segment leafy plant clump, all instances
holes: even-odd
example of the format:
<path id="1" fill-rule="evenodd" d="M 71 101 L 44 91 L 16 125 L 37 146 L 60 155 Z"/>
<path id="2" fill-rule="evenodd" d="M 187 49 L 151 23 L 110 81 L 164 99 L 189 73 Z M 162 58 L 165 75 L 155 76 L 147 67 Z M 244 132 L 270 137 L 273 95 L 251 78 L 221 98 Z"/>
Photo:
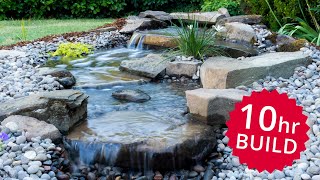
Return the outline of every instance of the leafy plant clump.
<path id="1" fill-rule="evenodd" d="M 204 60 L 204 57 L 208 55 L 212 55 L 218 53 L 218 49 L 214 46 L 215 44 L 215 35 L 216 31 L 213 29 L 209 29 L 205 26 L 202 28 L 200 28 L 199 24 L 196 20 L 195 22 L 194 20 L 192 24 L 187 24 L 182 22 L 182 20 L 179 20 L 180 26 L 175 25 L 178 37 L 177 39 L 178 49 L 176 53 L 178 55 L 192 56 L 197 59 Z"/>
<path id="2" fill-rule="evenodd" d="M 319 6 L 317 6 L 317 8 L 312 9 L 308 1 L 309 0 L 305 0 L 305 2 L 307 6 L 307 10 L 311 19 L 311 23 L 308 23 L 308 21 L 304 12 L 304 10 L 301 5 L 301 3 L 299 0 L 299 5 L 301 13 L 303 18 L 298 17 L 288 18 L 296 22 L 291 23 L 287 23 L 283 25 L 282 25 L 277 17 L 274 13 L 270 5 L 268 0 L 265 0 L 269 7 L 275 19 L 281 27 L 278 32 L 278 33 L 287 35 L 303 39 L 305 39 L 310 42 L 315 43 L 318 47 L 320 44 L 320 27 L 316 17 L 314 13 L 313 12 L 314 10 L 317 14 Z"/>
<path id="3" fill-rule="evenodd" d="M 230 15 L 238 15 L 242 13 L 242 11 L 240 7 L 240 0 L 204 0 L 202 7 L 201 5 L 202 11 L 214 11 L 218 10 L 218 9 L 223 7 L 229 10 Z"/>
<path id="4" fill-rule="evenodd" d="M 70 58 L 77 58 L 82 57 L 91 53 L 92 53 L 93 48 L 91 45 L 80 43 L 73 43 L 69 42 L 67 43 L 63 43 L 59 45 L 57 50 L 53 53 L 52 52 L 52 56 L 62 56 L 63 59 Z"/>

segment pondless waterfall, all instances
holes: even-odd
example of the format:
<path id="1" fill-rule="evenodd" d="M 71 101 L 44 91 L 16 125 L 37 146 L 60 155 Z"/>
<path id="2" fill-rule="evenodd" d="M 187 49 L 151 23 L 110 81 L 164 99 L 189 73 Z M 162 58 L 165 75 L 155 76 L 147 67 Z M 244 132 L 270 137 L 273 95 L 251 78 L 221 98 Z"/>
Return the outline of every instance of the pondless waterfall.
<path id="1" fill-rule="evenodd" d="M 88 120 L 74 128 L 64 140 L 64 143 L 70 158 L 74 163 L 79 165 L 84 164 L 88 165 L 97 163 L 102 165 L 117 166 L 134 170 L 147 171 L 152 169 L 159 170 L 171 170 L 181 168 L 188 168 L 208 155 L 214 147 L 216 142 L 215 132 L 215 128 L 198 122 L 193 122 L 186 113 L 186 102 L 184 94 L 185 88 L 176 88 L 170 84 L 142 83 L 144 81 L 137 81 L 138 77 L 128 75 L 118 70 L 118 64 L 123 60 L 128 60 L 146 55 L 148 51 L 133 49 L 120 48 L 98 53 L 91 56 L 85 59 L 75 61 L 70 63 L 69 67 L 71 71 L 76 77 L 80 90 L 89 95 L 88 112 Z M 124 89 L 140 90 L 148 94 L 151 98 L 149 101 L 141 103 L 129 102 L 120 101 L 112 97 L 112 93 Z"/>

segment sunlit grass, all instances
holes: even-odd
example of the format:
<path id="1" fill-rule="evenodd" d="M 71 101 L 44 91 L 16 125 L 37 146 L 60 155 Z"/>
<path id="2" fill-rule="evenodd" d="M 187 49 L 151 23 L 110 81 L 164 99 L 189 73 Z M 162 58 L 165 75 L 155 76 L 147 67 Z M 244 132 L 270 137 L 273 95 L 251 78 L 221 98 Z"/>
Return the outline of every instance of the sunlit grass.
<path id="1" fill-rule="evenodd" d="M 76 32 L 89 30 L 103 25 L 109 23 L 113 22 L 113 19 L 76 19 L 58 20 L 54 19 L 46 20 L 29 20 L 25 19 L 24 21 L 27 34 L 26 40 L 32 40 L 40 38 L 49 35 L 66 33 L 67 32 Z M 21 36 L 21 20 L 8 20 L 6 21 L 0 21 L 0 45 L 8 45 L 16 43 L 20 41 L 19 36 Z"/>

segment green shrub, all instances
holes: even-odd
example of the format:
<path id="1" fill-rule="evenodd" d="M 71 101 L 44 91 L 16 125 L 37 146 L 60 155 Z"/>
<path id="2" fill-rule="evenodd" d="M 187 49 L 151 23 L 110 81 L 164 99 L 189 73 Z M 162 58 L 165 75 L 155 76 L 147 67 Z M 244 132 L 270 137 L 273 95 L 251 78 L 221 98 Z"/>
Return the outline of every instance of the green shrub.
<path id="1" fill-rule="evenodd" d="M 204 2 L 202 6 L 202 11 L 215 11 L 222 7 L 227 8 L 231 16 L 232 15 L 238 15 L 242 13 L 242 11 L 240 7 L 240 0 L 204 0 Z"/>
<path id="2" fill-rule="evenodd" d="M 308 40 L 310 42 L 315 43 L 318 47 L 320 44 L 320 27 L 315 15 L 313 12 L 314 10 L 317 14 L 318 9 L 318 5 L 316 9 L 312 9 L 309 4 L 308 0 L 304 0 L 307 5 L 308 9 L 308 14 L 310 15 L 312 24 L 309 24 L 306 18 L 306 16 L 301 6 L 301 15 L 302 13 L 304 19 L 297 17 L 293 18 L 298 22 L 296 23 L 288 23 L 284 25 L 280 28 L 278 32 L 282 34 L 284 34 Z"/>
<path id="3" fill-rule="evenodd" d="M 53 53 L 50 55 L 55 56 L 62 56 L 62 59 L 67 59 L 78 58 L 88 54 L 92 53 L 93 46 L 81 43 L 73 43 L 67 42 L 69 43 L 63 43 L 59 45 L 57 50 Z"/>
<path id="4" fill-rule="evenodd" d="M 126 1 L 127 5 L 126 11 L 136 13 L 147 10 L 159 10 L 169 12 L 173 12 L 173 11 L 177 12 L 182 11 L 190 12 L 198 10 L 200 10 L 201 6 L 203 0 L 178 0 L 180 1 L 172 0 L 128 0 Z"/>
<path id="5" fill-rule="evenodd" d="M 88 17 L 90 18 L 95 17 L 117 16 L 117 15 L 121 16 L 120 12 L 124 10 L 126 4 L 125 0 L 69 0 L 18 0 L 14 1 L 10 0 L 0 0 L 0 19 L 8 19 L 12 18 L 16 19 L 29 18 L 63 18 L 68 17 L 72 18 L 79 17 L 77 18 Z"/>
<path id="6" fill-rule="evenodd" d="M 179 20 L 180 25 L 175 25 L 178 37 L 177 39 L 178 49 L 177 53 L 174 53 L 177 55 L 192 56 L 196 58 L 197 59 L 203 60 L 205 56 L 210 55 L 216 54 L 218 51 L 216 47 L 214 46 L 215 38 L 215 30 L 212 28 L 207 29 L 205 25 L 203 28 L 200 28 L 198 23 L 199 22 L 195 21 L 191 24 L 187 24 L 182 22 L 182 20 Z M 176 37 L 176 34 L 172 34 L 172 36 Z"/>
<path id="7" fill-rule="evenodd" d="M 300 10 L 300 6 L 302 8 L 304 12 L 307 12 L 307 6 L 304 0 L 268 0 L 269 3 L 276 16 L 279 20 L 282 25 L 288 23 L 292 22 L 291 21 L 288 17 L 299 17 L 303 18 L 303 16 L 307 16 L 306 17 L 308 24 L 312 24 L 310 15 L 307 13 L 302 14 Z M 245 5 L 244 9 L 247 14 L 258 14 L 262 15 L 266 24 L 274 30 L 278 30 L 280 27 L 278 23 L 274 18 L 265 0 L 243 0 Z M 315 7 L 320 4 L 320 0 L 314 0 L 310 1 L 310 7 Z M 316 18 L 320 20 L 320 14 L 316 14 Z"/>
<path id="8" fill-rule="evenodd" d="M 168 12 L 173 11 L 177 11 L 181 10 L 186 11 L 190 11 L 199 10 L 203 0 L 183 0 L 179 1 L 171 0 L 0 0 L 0 20 L 7 19 L 21 19 L 36 18 L 34 19 L 43 18 L 90 18 L 113 17 L 122 17 L 126 14 L 131 13 L 135 13 L 146 10 L 163 10 Z"/>

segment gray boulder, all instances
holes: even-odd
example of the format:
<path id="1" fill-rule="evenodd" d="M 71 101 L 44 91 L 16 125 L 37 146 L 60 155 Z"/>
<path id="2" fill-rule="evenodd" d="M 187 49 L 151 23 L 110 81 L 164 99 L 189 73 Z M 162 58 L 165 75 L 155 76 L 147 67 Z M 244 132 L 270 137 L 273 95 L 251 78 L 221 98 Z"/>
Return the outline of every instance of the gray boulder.
<path id="1" fill-rule="evenodd" d="M 240 16 L 225 17 L 227 18 L 220 19 L 217 23 L 217 25 L 225 25 L 226 23 L 237 22 L 251 25 L 256 24 L 257 24 L 261 23 L 262 19 L 262 16 L 260 15 L 238 15 Z"/>
<path id="2" fill-rule="evenodd" d="M 158 54 L 150 54 L 145 57 L 133 60 L 126 60 L 121 62 L 119 69 L 123 71 L 124 71 L 145 77 L 152 78 L 154 78 L 160 74 L 164 73 L 168 63 L 170 62 L 165 59 L 165 58 Z"/>
<path id="3" fill-rule="evenodd" d="M 58 82 L 65 88 L 67 89 L 71 88 L 76 84 L 76 80 L 74 76 L 67 70 L 63 69 L 53 68 L 43 67 L 38 69 L 39 74 L 43 75 L 44 76 L 51 75 L 52 77 L 56 77 Z"/>
<path id="4" fill-rule="evenodd" d="M 216 57 L 208 58 L 201 67 L 200 72 L 200 77 L 204 88 L 209 89 L 219 89 L 234 88 L 238 86 L 245 85 L 249 85 L 255 81 L 262 79 L 269 75 L 276 78 L 280 77 L 284 78 L 288 78 L 294 73 L 294 69 L 299 66 L 307 66 L 312 62 L 311 58 L 307 55 L 300 51 L 295 52 L 285 52 L 269 53 L 258 56 L 244 58 L 243 60 L 238 60 L 233 58 L 223 57 Z"/>
<path id="5" fill-rule="evenodd" d="M 155 19 L 145 18 L 141 18 L 134 16 L 131 16 L 126 19 L 127 24 L 118 32 L 123 33 L 132 33 L 135 31 L 139 30 L 154 29 L 164 28 L 167 27 L 167 23 L 166 23 L 163 21 Z"/>
<path id="6" fill-rule="evenodd" d="M 142 18 L 152 18 L 163 21 L 170 21 L 172 18 L 169 13 L 167 13 L 163 11 L 156 11 L 146 10 L 148 11 L 140 12 L 139 17 Z"/>
<path id="7" fill-rule="evenodd" d="M 12 115 L 14 116 L 10 116 L 2 121 L 0 125 L 4 126 L 9 123 L 13 123 L 17 124 L 19 130 L 23 131 L 22 130 L 26 131 L 25 137 L 30 141 L 32 137 L 33 138 L 37 137 L 41 137 L 41 139 L 45 139 L 48 138 L 56 142 L 61 140 L 61 135 L 59 131 L 54 125 L 47 123 L 43 121 L 39 121 L 38 119 L 30 117 L 17 115 Z"/>
<path id="8" fill-rule="evenodd" d="M 197 73 L 198 67 L 203 63 L 200 61 L 174 61 L 169 63 L 166 69 L 166 74 L 170 76 L 184 76 L 191 77 Z"/>
<path id="9" fill-rule="evenodd" d="M 257 37 L 255 32 L 253 28 L 250 25 L 242 23 L 237 22 L 233 22 L 231 23 L 227 23 L 225 24 L 226 32 L 225 37 L 230 40 L 236 40 L 240 42 L 249 43 L 247 44 L 252 44 L 257 41 Z"/>
<path id="10" fill-rule="evenodd" d="M 119 90 L 112 93 L 112 97 L 114 97 L 116 99 L 125 101 L 134 102 L 142 103 L 143 102 L 149 101 L 151 98 L 148 94 L 141 90 Z"/>
<path id="11" fill-rule="evenodd" d="M 32 117 L 36 118 L 41 121 L 44 121 L 48 123 L 52 124 L 56 127 L 63 133 L 67 133 L 73 126 L 86 118 L 87 112 L 87 102 L 88 96 L 83 93 L 79 91 L 73 90 L 59 90 L 57 91 L 45 92 L 20 98 L 10 101 L 5 102 L 0 105 L 0 121 L 2 121 L 6 118 L 12 115 L 20 115 Z"/>

